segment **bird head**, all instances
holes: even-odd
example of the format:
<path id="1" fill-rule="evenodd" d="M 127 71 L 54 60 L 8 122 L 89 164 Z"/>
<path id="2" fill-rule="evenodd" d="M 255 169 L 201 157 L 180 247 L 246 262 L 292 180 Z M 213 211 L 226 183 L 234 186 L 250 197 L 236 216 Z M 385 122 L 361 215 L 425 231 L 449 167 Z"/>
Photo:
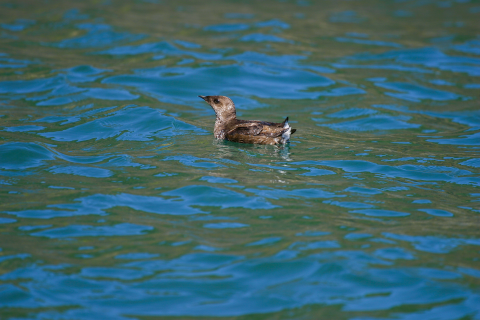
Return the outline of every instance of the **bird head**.
<path id="1" fill-rule="evenodd" d="M 236 118 L 236 113 L 235 106 L 232 100 L 225 96 L 217 96 L 219 95 L 211 96 L 202 96 L 198 96 L 203 99 L 212 107 L 216 114 L 217 118 L 222 121 L 227 120 L 232 118 Z"/>

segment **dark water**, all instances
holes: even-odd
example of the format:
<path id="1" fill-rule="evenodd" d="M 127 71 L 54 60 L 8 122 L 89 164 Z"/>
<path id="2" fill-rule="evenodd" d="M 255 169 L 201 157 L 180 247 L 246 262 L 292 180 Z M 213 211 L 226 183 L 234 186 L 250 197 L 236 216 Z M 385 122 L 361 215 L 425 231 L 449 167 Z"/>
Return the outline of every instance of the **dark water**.
<path id="1" fill-rule="evenodd" d="M 475 0 L 439 1 L 175 1 L 1 1 L 0 5 L 0 202 L 0 314 L 2 319 L 195 319 L 199 318 L 238 319 L 480 319 L 480 23 L 480 2 Z M 244 145 L 213 140 L 214 112 L 197 95 L 226 94 L 236 102 L 239 117 L 279 122 L 288 115 L 297 131 L 286 147 Z"/>

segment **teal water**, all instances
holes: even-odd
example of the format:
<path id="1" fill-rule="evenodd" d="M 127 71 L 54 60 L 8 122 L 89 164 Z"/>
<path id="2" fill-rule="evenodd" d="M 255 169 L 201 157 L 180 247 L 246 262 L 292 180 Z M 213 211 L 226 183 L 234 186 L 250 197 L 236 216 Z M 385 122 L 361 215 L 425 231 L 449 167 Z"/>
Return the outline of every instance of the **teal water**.
<path id="1" fill-rule="evenodd" d="M 475 0 L 439 1 L 207 1 L 0 1 L 0 319 L 353 319 L 419 319 L 423 320 L 480 319 L 480 24 L 480 2 Z M 213 140 L 214 112 L 198 95 L 218 94 L 233 98 L 240 118 L 280 122 L 288 115 L 296 132 L 285 147 L 247 145 Z"/>

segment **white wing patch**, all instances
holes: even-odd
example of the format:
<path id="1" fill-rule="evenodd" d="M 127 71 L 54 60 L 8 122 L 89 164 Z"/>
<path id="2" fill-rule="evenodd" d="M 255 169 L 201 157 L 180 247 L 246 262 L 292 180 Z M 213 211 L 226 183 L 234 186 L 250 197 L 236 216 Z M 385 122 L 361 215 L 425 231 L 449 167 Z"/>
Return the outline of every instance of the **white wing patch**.
<path id="1" fill-rule="evenodd" d="M 288 123 L 288 121 L 286 121 L 283 128 L 287 130 L 282 134 L 282 141 L 280 141 L 284 144 L 286 143 L 290 140 L 291 132 L 291 128 Z"/>

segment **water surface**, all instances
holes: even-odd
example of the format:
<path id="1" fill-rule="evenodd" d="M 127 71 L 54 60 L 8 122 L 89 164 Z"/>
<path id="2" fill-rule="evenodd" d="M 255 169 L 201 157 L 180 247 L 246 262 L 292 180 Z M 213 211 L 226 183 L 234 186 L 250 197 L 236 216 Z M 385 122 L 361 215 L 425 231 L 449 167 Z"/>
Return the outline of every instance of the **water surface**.
<path id="1" fill-rule="evenodd" d="M 479 217 L 480 213 L 480 56 L 479 3 L 475 1 L 270 1 L 254 2 L 122 1 L 0 2 L 0 315 L 6 319 L 196 319 L 200 318 L 237 319 L 480 319 Z M 213 140 L 214 112 L 197 95 L 226 94 L 236 102 L 238 117 L 280 122 L 288 115 L 296 131 L 289 145 L 281 147 L 244 145 Z"/>

